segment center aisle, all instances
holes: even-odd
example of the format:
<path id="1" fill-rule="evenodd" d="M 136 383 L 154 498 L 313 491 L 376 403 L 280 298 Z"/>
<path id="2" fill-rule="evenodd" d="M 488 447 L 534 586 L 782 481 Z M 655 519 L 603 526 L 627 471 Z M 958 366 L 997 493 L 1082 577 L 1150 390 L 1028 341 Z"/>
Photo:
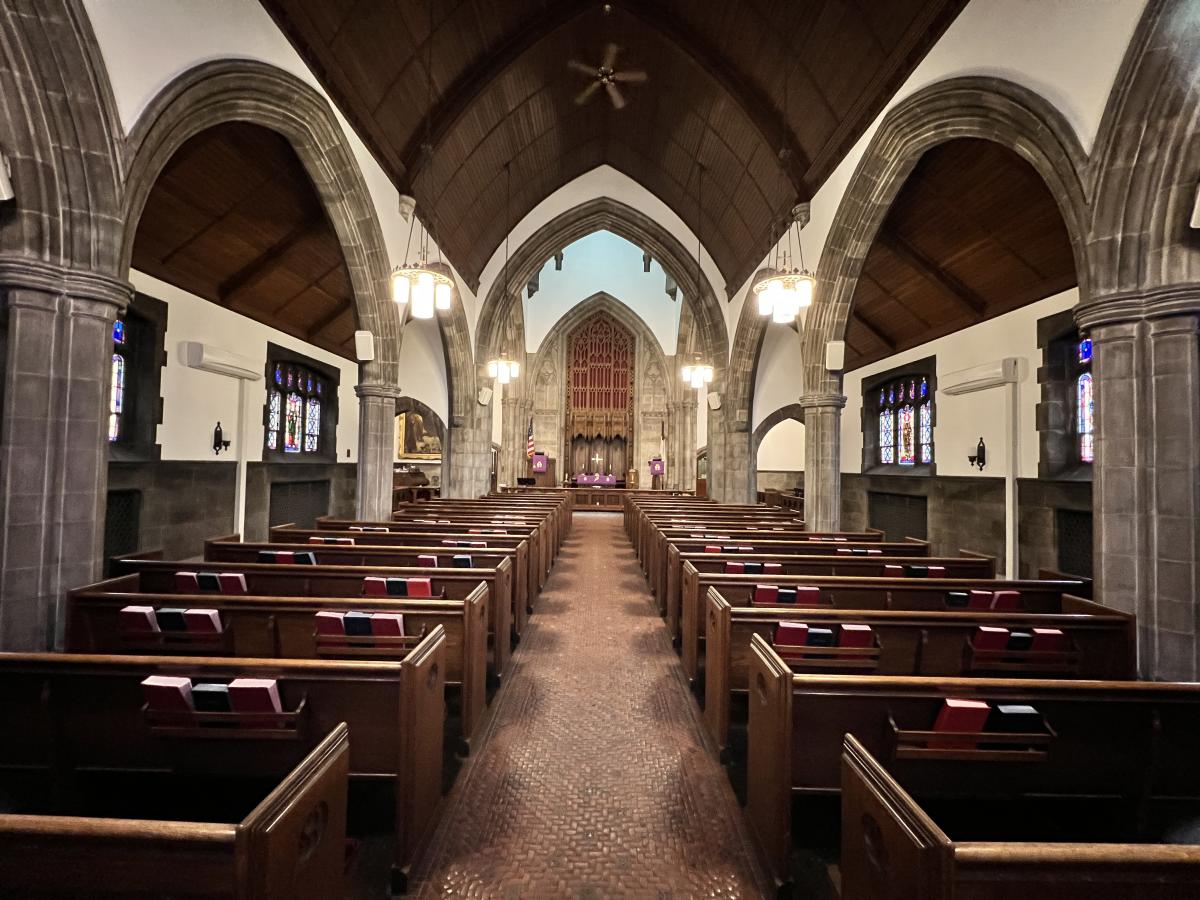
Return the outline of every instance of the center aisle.
<path id="1" fill-rule="evenodd" d="M 533 623 L 520 644 L 507 683 L 498 696 L 482 749 L 464 768 L 447 802 L 446 813 L 411 891 L 420 900 L 448 897 L 541 900 L 759 898 L 765 885 L 742 826 L 740 812 L 723 771 L 701 738 L 701 724 L 665 629 L 655 611 L 619 514 L 580 513 L 538 601 Z"/>

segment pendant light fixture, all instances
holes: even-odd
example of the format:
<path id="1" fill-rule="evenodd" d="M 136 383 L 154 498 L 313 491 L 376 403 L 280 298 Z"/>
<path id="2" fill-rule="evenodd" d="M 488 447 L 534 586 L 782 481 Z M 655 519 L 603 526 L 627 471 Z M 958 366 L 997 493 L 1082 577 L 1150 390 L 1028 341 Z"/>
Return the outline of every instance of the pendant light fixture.
<path id="1" fill-rule="evenodd" d="M 391 293 L 393 301 L 402 307 L 411 303 L 411 314 L 414 319 L 433 319 L 436 310 L 448 311 L 452 304 L 454 283 L 450 277 L 429 264 L 430 228 L 423 228 L 418 243 L 417 261 L 411 264 L 409 254 L 417 217 L 414 211 L 411 218 L 404 265 L 393 268 L 391 275 Z M 426 138 L 423 148 L 426 155 L 426 170 L 432 178 L 432 148 L 430 126 L 432 107 L 432 71 L 434 24 L 433 4 L 430 0 L 427 66 L 427 89 Z M 431 227 L 435 227 L 434 214 L 431 209 Z M 441 262 L 440 249 L 438 244 L 438 261 Z"/>
<path id="2" fill-rule="evenodd" d="M 691 361 L 683 366 L 681 370 L 682 379 L 694 389 L 701 390 L 713 381 L 714 374 L 713 365 L 705 363 L 700 353 L 696 352 L 692 356 Z M 696 263 L 696 285 L 698 290 L 703 276 L 701 266 L 702 239 L 701 235 L 702 221 L 702 191 L 704 167 L 698 164 L 697 220 L 696 227 L 697 244 Z"/>
<path id="3" fill-rule="evenodd" d="M 520 371 L 520 364 L 515 360 L 509 359 L 507 351 L 502 351 L 499 357 L 489 361 L 487 365 L 487 375 L 501 385 L 506 385 L 513 379 L 519 377 Z M 505 224 L 506 228 L 505 243 L 505 255 L 502 273 L 502 296 L 508 298 L 509 236 L 512 228 L 511 217 L 511 176 L 510 163 L 505 162 L 506 186 Z"/>
<path id="4" fill-rule="evenodd" d="M 774 273 L 753 285 L 759 315 L 770 316 L 773 322 L 781 324 L 794 323 L 801 310 L 812 304 L 815 282 L 813 274 L 805 268 L 803 260 L 802 240 L 798 240 L 800 265 L 796 268 L 790 264 L 796 257 L 793 251 L 792 236 L 794 226 L 798 232 L 809 221 L 809 203 L 800 203 L 793 207 L 786 222 L 787 252 L 783 250 L 782 236 L 775 244 Z M 788 102 L 788 70 L 785 65 L 781 119 L 781 146 L 779 156 L 785 172 L 791 154 L 786 142 Z"/>

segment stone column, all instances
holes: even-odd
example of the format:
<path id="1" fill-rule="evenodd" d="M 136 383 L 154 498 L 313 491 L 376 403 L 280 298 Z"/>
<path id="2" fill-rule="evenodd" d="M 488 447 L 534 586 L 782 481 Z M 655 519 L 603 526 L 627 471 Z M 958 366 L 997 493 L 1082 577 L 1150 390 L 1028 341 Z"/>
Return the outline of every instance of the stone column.
<path id="1" fill-rule="evenodd" d="M 101 577 L 107 478 L 107 433 L 113 322 L 133 293 L 129 285 L 105 276 L 61 269 L 28 260 L 0 263 L 0 285 L 8 315 L 2 420 L 0 424 L 0 647 L 6 650 L 43 650 L 62 647 L 65 592 Z"/>
<path id="2" fill-rule="evenodd" d="M 359 431 L 356 496 L 356 513 L 358 518 L 368 520 L 390 520 L 393 507 L 392 493 L 395 452 L 395 431 L 396 401 L 402 393 L 396 386 L 374 382 L 365 382 L 356 386 L 355 391 L 359 399 Z"/>
<path id="3" fill-rule="evenodd" d="M 847 399 L 839 392 L 805 394 L 798 400 L 805 413 L 805 519 L 808 529 L 814 531 L 833 531 L 839 529 L 841 510 L 840 487 L 840 418 Z"/>
<path id="4" fill-rule="evenodd" d="M 512 387 L 514 396 L 504 396 L 502 401 L 502 429 L 501 465 L 499 475 L 499 481 L 510 486 L 515 486 L 518 475 L 523 475 L 523 468 L 525 440 L 525 426 L 522 422 L 523 402 L 516 394 L 515 386 L 511 384 L 504 386 L 506 393 Z"/>
<path id="5" fill-rule="evenodd" d="M 1200 412 L 1193 401 L 1200 386 L 1200 317 L 1192 314 L 1092 326 L 1089 332 L 1094 344 L 1093 373 L 1096 396 L 1096 457 L 1094 465 L 1094 530 L 1096 594 L 1105 604 L 1138 615 L 1139 669 L 1144 677 L 1193 681 L 1200 673 L 1200 644 L 1197 640 L 1197 596 L 1200 582 Z"/>
<path id="6" fill-rule="evenodd" d="M 469 408 L 460 415 L 452 415 L 450 425 L 451 442 L 449 458 L 443 460 L 443 482 L 446 487 L 445 496 L 459 498 L 474 498 L 485 494 L 489 490 L 492 413 L 491 404 L 484 406 L 472 401 Z"/>

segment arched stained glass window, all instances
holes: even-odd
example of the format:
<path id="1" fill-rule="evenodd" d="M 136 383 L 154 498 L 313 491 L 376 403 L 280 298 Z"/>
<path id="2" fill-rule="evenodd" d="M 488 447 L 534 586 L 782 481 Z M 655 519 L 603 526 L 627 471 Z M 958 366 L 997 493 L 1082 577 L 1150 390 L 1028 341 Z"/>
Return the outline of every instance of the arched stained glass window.
<path id="1" fill-rule="evenodd" d="M 333 449 L 332 444 L 326 445 L 324 432 L 328 411 L 325 397 L 337 384 L 315 368 L 288 361 L 270 363 L 268 367 L 269 374 L 267 403 L 264 415 L 265 434 L 264 443 L 266 450 L 291 455 L 327 454 Z M 335 405 L 336 390 L 329 402 Z"/>
<path id="2" fill-rule="evenodd" d="M 1093 348 L 1091 339 L 1084 339 L 1078 344 L 1077 359 L 1079 373 L 1076 379 L 1076 427 L 1079 459 L 1081 463 L 1090 464 L 1094 462 L 1094 393 L 1093 378 L 1090 372 Z"/>
<path id="3" fill-rule="evenodd" d="M 315 452 L 319 444 L 320 432 L 321 402 L 314 397 L 309 399 L 306 404 L 305 427 L 304 448 L 305 452 Z"/>
<path id="4" fill-rule="evenodd" d="M 927 376 L 905 375 L 878 387 L 876 446 L 878 450 L 877 464 L 902 466 L 929 465 L 934 462 L 933 435 L 933 401 Z M 867 395 L 874 399 L 876 394 Z"/>
<path id="5" fill-rule="evenodd" d="M 118 441 L 123 435 L 122 421 L 125 408 L 126 376 L 126 322 L 122 319 L 118 319 L 114 322 L 112 335 L 114 350 L 111 361 L 110 404 L 108 427 L 108 439 L 110 443 Z"/>

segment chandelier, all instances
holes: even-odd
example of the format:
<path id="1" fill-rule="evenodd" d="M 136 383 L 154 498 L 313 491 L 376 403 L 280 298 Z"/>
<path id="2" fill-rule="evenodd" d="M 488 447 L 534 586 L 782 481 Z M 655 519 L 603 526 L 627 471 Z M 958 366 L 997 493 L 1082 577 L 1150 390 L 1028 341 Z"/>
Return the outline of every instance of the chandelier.
<path id="1" fill-rule="evenodd" d="M 418 264 L 396 267 L 391 274 L 392 300 L 402 307 L 411 302 L 412 317 L 418 319 L 432 319 L 436 310 L 450 310 L 453 294 L 453 281 L 446 275 L 430 267 L 422 259 Z"/>
<path id="2" fill-rule="evenodd" d="M 800 267 L 789 267 L 792 245 L 792 225 L 802 228 L 807 222 L 809 213 L 808 203 L 798 205 L 793 209 L 787 230 L 788 250 L 782 250 L 782 239 L 776 245 L 775 272 L 753 286 L 759 314 L 763 316 L 770 316 L 774 323 L 789 324 L 795 321 L 801 310 L 812 305 L 815 282 L 813 274 L 803 266 L 802 242 L 800 246 Z"/>
<path id="3" fill-rule="evenodd" d="M 512 379 L 519 377 L 521 367 L 517 361 L 509 359 L 506 351 L 501 353 L 500 357 L 489 361 L 487 365 L 488 378 L 492 378 L 502 385 L 508 384 Z"/>
<path id="4" fill-rule="evenodd" d="M 714 373 L 713 367 L 703 362 L 699 353 L 694 353 L 691 362 L 683 366 L 681 372 L 683 381 L 689 384 L 694 389 L 702 389 L 713 381 Z"/>

